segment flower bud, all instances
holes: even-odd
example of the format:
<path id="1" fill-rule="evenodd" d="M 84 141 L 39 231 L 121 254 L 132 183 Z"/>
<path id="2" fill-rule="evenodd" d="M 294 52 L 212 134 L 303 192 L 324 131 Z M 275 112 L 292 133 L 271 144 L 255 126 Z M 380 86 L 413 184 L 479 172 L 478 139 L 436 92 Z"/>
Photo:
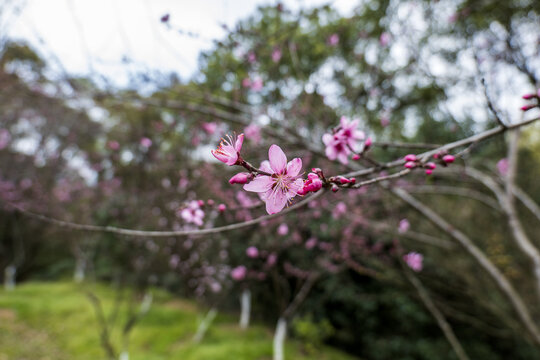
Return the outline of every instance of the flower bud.
<path id="1" fill-rule="evenodd" d="M 239 173 L 235 175 L 229 180 L 230 185 L 231 184 L 245 184 L 249 182 L 250 180 L 251 174 L 245 173 Z"/>
<path id="2" fill-rule="evenodd" d="M 537 106 L 535 105 L 524 105 L 526 106 L 522 106 L 520 109 L 523 111 L 527 111 Z"/>
<path id="3" fill-rule="evenodd" d="M 432 162 L 429 162 L 425 164 L 425 167 L 431 170 L 435 169 L 436 168 L 436 164 Z"/>
<path id="4" fill-rule="evenodd" d="M 532 93 L 530 94 L 526 94 L 521 97 L 525 100 L 529 100 L 538 96 L 536 94 L 532 94 Z"/>
<path id="5" fill-rule="evenodd" d="M 406 162 L 404 166 L 409 169 L 413 169 L 415 166 L 416 168 L 416 166 L 415 162 L 411 161 L 407 161 L 409 162 Z"/>
<path id="6" fill-rule="evenodd" d="M 354 154 L 352 157 L 353 161 L 354 159 L 355 161 L 360 159 L 362 157 L 358 154 Z"/>
<path id="7" fill-rule="evenodd" d="M 410 162 L 415 162 L 417 159 L 416 155 L 412 154 L 409 154 L 404 157 L 404 159 L 405 161 Z"/>
<path id="8" fill-rule="evenodd" d="M 431 175 L 433 171 L 432 169 L 426 169 L 425 172 L 427 175 Z"/>
<path id="9" fill-rule="evenodd" d="M 364 145 L 366 149 L 370 147 L 372 145 L 372 141 L 371 137 L 368 137 L 365 141 Z"/>
<path id="10" fill-rule="evenodd" d="M 218 205 L 218 209 L 220 212 L 224 212 L 226 209 L 226 205 L 224 204 L 220 204 Z"/>
<path id="11" fill-rule="evenodd" d="M 455 157 L 452 155 L 446 155 L 442 158 L 445 163 L 453 163 L 455 161 Z"/>

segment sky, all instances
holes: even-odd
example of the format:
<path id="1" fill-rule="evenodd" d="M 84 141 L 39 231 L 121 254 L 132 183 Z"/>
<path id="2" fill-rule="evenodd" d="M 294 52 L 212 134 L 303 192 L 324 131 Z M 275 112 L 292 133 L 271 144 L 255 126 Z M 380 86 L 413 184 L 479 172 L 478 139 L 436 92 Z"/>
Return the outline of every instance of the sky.
<path id="1" fill-rule="evenodd" d="M 212 49 L 212 40 L 222 38 L 225 34 L 222 24 L 232 27 L 239 21 L 254 13 L 258 5 L 277 5 L 277 0 L 62 0 L 5 0 L 4 6 L 0 8 L 3 20 L 0 24 L 0 31 L 10 38 L 27 41 L 55 65 L 61 64 L 70 74 L 85 75 L 90 73 L 103 75 L 117 85 L 127 85 L 129 72 L 146 69 L 177 73 L 183 79 L 189 78 L 197 69 L 197 61 L 200 51 Z M 350 13 L 357 1 L 352 0 L 282 0 L 286 7 L 296 9 L 329 3 L 344 14 Z M 169 27 L 159 21 L 164 14 L 170 14 Z M 189 31 L 197 36 L 188 36 Z M 130 60 L 123 64 L 123 59 Z"/>

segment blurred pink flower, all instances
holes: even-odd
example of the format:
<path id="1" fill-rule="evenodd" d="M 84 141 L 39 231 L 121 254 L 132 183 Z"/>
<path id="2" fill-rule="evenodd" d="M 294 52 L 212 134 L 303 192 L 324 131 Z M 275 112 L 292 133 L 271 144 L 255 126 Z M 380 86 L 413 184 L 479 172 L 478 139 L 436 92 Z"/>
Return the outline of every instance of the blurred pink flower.
<path id="1" fill-rule="evenodd" d="M 258 77 L 252 82 L 251 87 L 251 89 L 254 91 L 260 91 L 263 87 L 263 82 L 262 78 Z"/>
<path id="2" fill-rule="evenodd" d="M 247 271 L 246 267 L 242 265 L 240 265 L 231 270 L 231 277 L 236 281 L 240 281 L 244 279 L 246 277 Z"/>
<path id="3" fill-rule="evenodd" d="M 333 211 L 333 217 L 336 219 L 340 217 L 342 215 L 346 214 L 347 210 L 347 207 L 345 203 L 344 202 L 341 202 L 337 203 Z"/>
<path id="4" fill-rule="evenodd" d="M 407 219 L 403 219 L 399 221 L 398 232 L 400 233 L 404 233 L 408 231 L 410 227 L 410 224 L 408 220 Z"/>
<path id="5" fill-rule="evenodd" d="M 339 35 L 334 33 L 328 37 L 327 43 L 331 46 L 336 46 L 339 42 Z"/>
<path id="6" fill-rule="evenodd" d="M 279 62 L 282 56 L 282 53 L 280 49 L 279 48 L 275 48 L 273 49 L 271 57 L 272 57 L 272 61 L 275 63 Z"/>
<path id="7" fill-rule="evenodd" d="M 501 158 L 497 163 L 497 169 L 500 175 L 504 177 L 508 173 L 509 167 L 509 163 L 507 158 Z"/>
<path id="8" fill-rule="evenodd" d="M 108 141 L 107 145 L 109 149 L 116 151 L 117 150 L 120 148 L 120 145 L 118 141 L 112 140 L 110 141 Z"/>
<path id="9" fill-rule="evenodd" d="M 222 138 L 220 144 L 216 150 L 212 150 L 211 152 L 214 157 L 220 161 L 230 166 L 235 165 L 239 158 L 239 154 L 242 147 L 243 142 L 244 138 L 244 134 L 240 134 L 236 139 L 230 135 L 226 135 L 226 139 Z"/>
<path id="10" fill-rule="evenodd" d="M 203 226 L 203 219 L 205 215 L 204 211 L 200 207 L 199 202 L 193 199 L 188 205 L 188 206 L 181 210 L 180 214 L 183 220 L 189 223 L 193 223 L 198 226 Z"/>
<path id="11" fill-rule="evenodd" d="M 288 225 L 284 223 L 281 223 L 277 230 L 278 235 L 283 236 L 287 235 L 289 231 Z"/>
<path id="12" fill-rule="evenodd" d="M 389 33 L 388 32 L 384 32 L 380 34 L 379 42 L 382 47 L 386 47 L 389 43 L 391 39 L 391 37 Z"/>
<path id="13" fill-rule="evenodd" d="M 210 135 L 214 134 L 218 127 L 218 124 L 214 122 L 204 122 L 202 125 L 203 129 L 206 133 Z"/>
<path id="14" fill-rule="evenodd" d="M 11 137 L 10 132 L 6 129 L 0 129 L 0 150 L 6 148 L 9 143 L 11 139 Z"/>
<path id="15" fill-rule="evenodd" d="M 254 124 L 250 124 L 244 129 L 244 133 L 247 138 L 252 141 L 256 144 L 260 143 L 262 139 L 261 134 L 261 128 L 258 126 Z"/>
<path id="16" fill-rule="evenodd" d="M 315 247 L 316 246 L 318 241 L 317 238 L 313 237 L 312 237 L 308 239 L 305 244 L 305 248 L 309 250 Z"/>
<path id="17" fill-rule="evenodd" d="M 249 52 L 247 55 L 247 59 L 249 63 L 253 63 L 256 62 L 257 59 L 255 53 L 253 52 Z"/>
<path id="18" fill-rule="evenodd" d="M 272 266 L 277 262 L 277 254 L 275 253 L 270 253 L 267 259 L 267 265 L 271 267 Z"/>
<path id="19" fill-rule="evenodd" d="M 403 259 L 406 263 L 413 271 L 418 272 L 422 270 L 423 266 L 423 255 L 416 252 L 409 252 L 409 253 L 403 256 Z"/>
<path id="20" fill-rule="evenodd" d="M 261 165 L 261 170 L 272 175 L 271 176 L 263 175 L 256 176 L 254 180 L 249 183 L 244 185 L 244 190 L 260 193 L 263 201 L 266 201 L 266 209 L 269 214 L 273 214 L 282 210 L 288 202 L 292 200 L 303 187 L 303 182 L 299 175 L 302 165 L 302 159 L 296 158 L 287 163 L 286 156 L 280 147 L 274 144 L 269 148 L 269 161 L 264 161 Z"/>
<path id="21" fill-rule="evenodd" d="M 148 148 L 152 145 L 152 140 L 146 137 L 144 137 L 140 139 L 140 143 L 143 147 Z"/>
<path id="22" fill-rule="evenodd" d="M 259 254 L 259 252 L 257 248 L 253 246 L 251 246 L 246 249 L 246 255 L 251 258 L 257 258 Z"/>
<path id="23" fill-rule="evenodd" d="M 252 84 L 250 78 L 244 78 L 242 81 L 242 86 L 245 88 L 250 88 Z"/>

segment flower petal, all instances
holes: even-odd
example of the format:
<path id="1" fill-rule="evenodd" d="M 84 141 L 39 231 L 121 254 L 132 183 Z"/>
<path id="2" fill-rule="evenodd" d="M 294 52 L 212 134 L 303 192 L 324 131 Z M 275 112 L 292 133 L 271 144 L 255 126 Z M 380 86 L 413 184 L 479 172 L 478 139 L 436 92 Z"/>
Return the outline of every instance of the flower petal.
<path id="1" fill-rule="evenodd" d="M 299 158 L 294 158 L 294 159 L 290 161 L 287 165 L 287 175 L 291 177 L 294 177 L 298 175 L 302 167 L 302 160 Z"/>
<path id="2" fill-rule="evenodd" d="M 268 160 L 264 160 L 261 164 L 259 169 L 265 172 L 271 173 L 275 173 L 274 172 L 272 169 Z"/>
<path id="3" fill-rule="evenodd" d="M 272 185 L 274 182 L 271 177 L 267 176 L 258 175 L 256 178 L 249 183 L 244 185 L 243 189 L 247 191 L 256 192 L 260 193 L 261 192 L 265 192 L 271 189 Z"/>
<path id="4" fill-rule="evenodd" d="M 244 139 L 244 135 L 243 133 L 239 135 L 235 143 L 234 147 L 237 152 L 240 152 Z"/>
<path id="5" fill-rule="evenodd" d="M 274 144 L 270 146 L 269 153 L 269 159 L 270 165 L 274 172 L 280 174 L 284 172 L 286 168 L 287 163 L 287 159 L 286 156 L 280 147 Z"/>
<path id="6" fill-rule="evenodd" d="M 281 191 L 278 190 L 273 192 L 267 196 L 266 201 L 266 209 L 269 214 L 274 214 L 280 212 L 285 206 L 287 202 L 287 197 L 285 193 Z"/>
<path id="7" fill-rule="evenodd" d="M 333 142 L 334 138 L 332 134 L 327 133 L 323 135 L 322 140 L 325 145 L 328 146 Z"/>

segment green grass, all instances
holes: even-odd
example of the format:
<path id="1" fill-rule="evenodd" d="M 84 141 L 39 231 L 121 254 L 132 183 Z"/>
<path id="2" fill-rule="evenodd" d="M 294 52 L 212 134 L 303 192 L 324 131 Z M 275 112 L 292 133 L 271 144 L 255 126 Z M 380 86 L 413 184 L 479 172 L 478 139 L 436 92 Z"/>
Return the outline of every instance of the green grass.
<path id="1" fill-rule="evenodd" d="M 101 285 L 78 285 L 66 283 L 26 283 L 9 292 L 0 289 L 0 360 L 73 360 L 87 360 L 107 359 L 100 343 L 100 330 L 94 309 L 85 292 L 90 290 L 100 298 L 106 316 L 112 313 L 115 295 L 112 288 Z M 129 346 L 130 360 L 160 360 L 171 359 L 194 360 L 266 360 L 271 358 L 272 330 L 261 326 L 253 326 L 246 331 L 239 330 L 235 316 L 220 313 L 200 344 L 193 343 L 192 339 L 200 319 L 206 310 L 198 307 L 195 303 L 176 298 L 162 291 L 153 291 L 154 301 L 150 310 L 139 322 L 131 332 Z M 302 353 L 302 344 L 289 339 L 286 346 L 286 359 L 349 360 L 353 358 L 326 347 L 312 356 Z M 128 302 L 124 301 L 110 337 L 117 351 L 121 349 L 121 330 L 128 312 Z M 132 295 L 125 293 L 125 299 Z"/>

